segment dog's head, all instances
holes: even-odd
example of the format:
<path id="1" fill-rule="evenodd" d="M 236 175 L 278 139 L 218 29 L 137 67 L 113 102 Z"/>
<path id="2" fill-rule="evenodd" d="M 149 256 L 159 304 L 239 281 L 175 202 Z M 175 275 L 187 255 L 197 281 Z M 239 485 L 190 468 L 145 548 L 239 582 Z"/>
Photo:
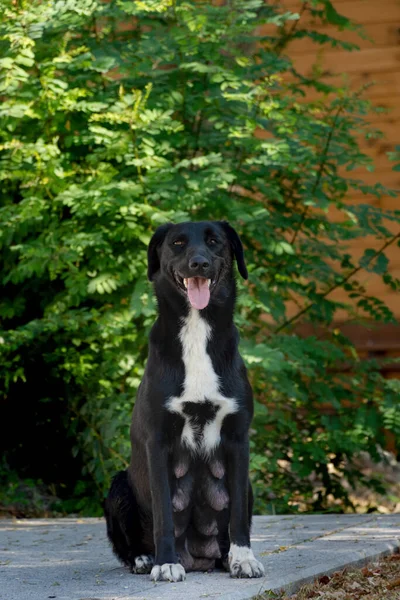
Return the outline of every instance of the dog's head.
<path id="1" fill-rule="evenodd" d="M 187 222 L 175 225 L 170 223 L 160 226 L 153 235 L 148 248 L 148 276 L 150 281 L 157 280 L 159 276 L 167 278 L 180 294 L 187 298 L 192 307 L 200 310 L 205 308 L 213 298 L 226 297 L 226 287 L 232 280 L 233 259 L 236 259 L 239 271 L 242 277 L 246 280 L 248 275 L 245 263 L 242 243 L 237 233 L 227 222 L 222 221 L 210 222 Z"/>

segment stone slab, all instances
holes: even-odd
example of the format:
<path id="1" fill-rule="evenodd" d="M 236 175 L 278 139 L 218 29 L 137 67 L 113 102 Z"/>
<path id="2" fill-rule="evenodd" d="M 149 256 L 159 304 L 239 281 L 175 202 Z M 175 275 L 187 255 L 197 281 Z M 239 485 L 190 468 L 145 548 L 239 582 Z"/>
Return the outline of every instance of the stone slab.
<path id="1" fill-rule="evenodd" d="M 0 600 L 194 600 L 205 598 L 220 600 L 247 600 L 266 590 L 278 591 L 283 588 L 293 593 L 301 584 L 349 565 L 360 564 L 374 558 L 395 551 L 400 545 L 400 514 L 382 516 L 362 515 L 261 516 L 254 519 L 252 541 L 254 552 L 265 566 L 266 578 L 254 580 L 233 580 L 226 572 L 200 573 L 188 573 L 185 583 L 152 583 L 147 575 L 133 575 L 120 565 L 109 548 L 103 519 L 76 519 L 0 520 Z"/>

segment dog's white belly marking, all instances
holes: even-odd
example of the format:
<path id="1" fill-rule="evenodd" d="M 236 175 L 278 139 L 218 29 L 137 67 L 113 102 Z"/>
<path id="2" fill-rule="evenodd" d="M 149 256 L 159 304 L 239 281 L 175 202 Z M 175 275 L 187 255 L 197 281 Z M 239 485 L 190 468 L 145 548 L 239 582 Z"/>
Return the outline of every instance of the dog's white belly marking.
<path id="1" fill-rule="evenodd" d="M 182 357 L 185 368 L 185 377 L 182 394 L 178 397 L 171 397 L 167 403 L 167 409 L 181 415 L 185 421 L 182 433 L 182 442 L 192 450 L 209 453 L 219 444 L 221 427 L 226 416 L 236 412 L 238 408 L 237 401 L 233 398 L 226 397 L 220 393 L 220 384 L 218 375 L 215 373 L 210 356 L 207 352 L 207 345 L 212 333 L 210 325 L 201 317 L 199 311 L 192 308 L 189 314 L 185 319 L 179 335 L 183 350 Z M 203 403 L 203 407 L 199 406 L 199 416 L 204 408 L 210 406 L 211 418 L 204 420 L 196 417 L 195 411 L 191 410 L 188 415 L 187 403 L 199 405 Z"/>

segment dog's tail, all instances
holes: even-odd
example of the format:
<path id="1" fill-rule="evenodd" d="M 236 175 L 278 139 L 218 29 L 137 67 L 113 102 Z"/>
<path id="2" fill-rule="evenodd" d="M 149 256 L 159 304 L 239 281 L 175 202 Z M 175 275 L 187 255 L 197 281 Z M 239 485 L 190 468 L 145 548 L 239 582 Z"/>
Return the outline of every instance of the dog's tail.
<path id="1" fill-rule="evenodd" d="M 140 554 L 138 546 L 140 546 L 140 535 L 138 530 L 140 527 L 137 502 L 130 484 L 129 483 L 127 471 L 120 471 L 113 478 L 109 492 L 103 504 L 107 527 L 107 534 L 112 546 L 114 552 L 121 561 L 128 566 L 133 567 L 135 555 Z"/>

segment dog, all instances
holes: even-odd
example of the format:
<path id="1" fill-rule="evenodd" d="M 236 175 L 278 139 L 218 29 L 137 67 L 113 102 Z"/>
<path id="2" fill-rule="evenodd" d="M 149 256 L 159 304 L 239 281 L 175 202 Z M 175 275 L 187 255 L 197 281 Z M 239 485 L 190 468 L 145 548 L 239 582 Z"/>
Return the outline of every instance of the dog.
<path id="1" fill-rule="evenodd" d="M 149 573 L 152 581 L 183 581 L 187 571 L 206 571 L 224 567 L 232 577 L 261 577 L 264 573 L 263 565 L 254 557 L 250 542 L 253 496 L 249 476 L 249 429 L 253 413 L 252 391 L 243 361 L 238 351 L 238 333 L 233 321 L 236 292 L 234 269 L 235 259 L 240 275 L 246 280 L 248 276 L 242 243 L 236 231 L 225 220 L 161 225 L 155 232 L 148 247 L 148 278 L 154 285 L 158 306 L 158 317 L 150 332 L 148 361 L 138 391 L 131 424 L 131 459 L 129 467 L 115 476 L 104 504 L 108 536 L 116 556 L 135 573 Z"/>

